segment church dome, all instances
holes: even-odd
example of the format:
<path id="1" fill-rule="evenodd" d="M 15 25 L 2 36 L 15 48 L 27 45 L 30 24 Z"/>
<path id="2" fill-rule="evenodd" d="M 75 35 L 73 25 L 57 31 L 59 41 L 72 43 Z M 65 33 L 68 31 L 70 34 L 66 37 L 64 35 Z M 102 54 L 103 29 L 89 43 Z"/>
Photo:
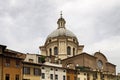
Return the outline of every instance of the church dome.
<path id="1" fill-rule="evenodd" d="M 58 28 L 52 32 L 52 33 L 48 35 L 47 39 L 50 38 L 59 37 L 60 36 L 64 36 L 68 37 L 77 38 L 74 33 L 73 33 L 67 29 L 65 27 L 66 20 L 65 22 L 64 18 L 62 18 L 62 13 L 61 16 L 58 20 L 57 23 L 58 24 Z"/>
<path id="2" fill-rule="evenodd" d="M 66 36 L 76 38 L 76 36 L 70 31 L 64 28 L 59 28 L 55 30 L 50 34 L 49 33 L 48 38 L 58 37 L 59 36 Z"/>

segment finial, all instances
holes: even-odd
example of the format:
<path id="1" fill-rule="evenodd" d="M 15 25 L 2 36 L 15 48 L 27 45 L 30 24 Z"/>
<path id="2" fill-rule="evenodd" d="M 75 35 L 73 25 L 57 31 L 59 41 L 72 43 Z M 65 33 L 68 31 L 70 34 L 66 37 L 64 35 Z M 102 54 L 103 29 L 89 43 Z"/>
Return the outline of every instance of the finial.
<path id="1" fill-rule="evenodd" d="M 60 11 L 61 19 L 62 17 L 62 11 Z"/>

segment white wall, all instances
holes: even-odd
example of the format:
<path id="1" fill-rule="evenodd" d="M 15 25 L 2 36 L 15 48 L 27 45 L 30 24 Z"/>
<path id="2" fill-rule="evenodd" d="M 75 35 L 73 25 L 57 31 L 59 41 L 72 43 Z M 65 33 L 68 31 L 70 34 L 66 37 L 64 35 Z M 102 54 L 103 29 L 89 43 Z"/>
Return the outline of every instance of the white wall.
<path id="1" fill-rule="evenodd" d="M 50 74 L 53 74 L 53 80 L 55 80 L 55 74 L 59 75 L 58 76 L 58 80 L 63 80 L 63 76 L 65 75 L 66 77 L 66 70 L 65 69 L 56 67 L 52 66 L 54 67 L 50 66 L 43 66 L 42 67 L 41 68 L 41 73 L 45 73 L 45 79 L 41 79 L 42 80 L 52 80 L 50 78 Z M 42 68 L 43 67 L 45 68 L 43 70 Z M 52 71 L 51 69 L 52 67 Z M 57 72 L 56 70 L 57 68 Z M 65 70 L 65 72 L 63 71 Z M 42 78 L 42 74 L 41 77 Z"/>

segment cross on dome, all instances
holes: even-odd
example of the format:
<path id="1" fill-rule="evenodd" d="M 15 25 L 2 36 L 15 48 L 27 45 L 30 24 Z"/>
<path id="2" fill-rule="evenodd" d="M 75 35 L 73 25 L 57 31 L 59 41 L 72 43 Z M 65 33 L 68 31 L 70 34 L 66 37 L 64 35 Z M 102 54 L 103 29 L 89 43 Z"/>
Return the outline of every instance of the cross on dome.
<path id="1" fill-rule="evenodd" d="M 60 13 L 62 19 L 62 10 Z"/>

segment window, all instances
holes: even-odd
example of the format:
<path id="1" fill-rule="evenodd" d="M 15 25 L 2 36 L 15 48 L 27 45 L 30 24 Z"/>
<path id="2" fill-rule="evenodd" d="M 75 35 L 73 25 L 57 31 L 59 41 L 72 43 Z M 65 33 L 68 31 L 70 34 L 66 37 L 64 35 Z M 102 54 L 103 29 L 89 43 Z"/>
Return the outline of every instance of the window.
<path id="1" fill-rule="evenodd" d="M 64 69 L 63 72 L 66 72 Z"/>
<path id="2" fill-rule="evenodd" d="M 49 51 L 50 55 L 49 53 L 50 57 L 52 54 L 52 49 L 50 47 Z"/>
<path id="3" fill-rule="evenodd" d="M 54 49 L 54 55 L 58 55 L 58 48 L 56 46 Z"/>
<path id="4" fill-rule="evenodd" d="M 44 69 L 44 67 L 41 68 Z"/>
<path id="5" fill-rule="evenodd" d="M 67 55 L 71 55 L 71 47 L 68 46 L 67 49 Z"/>
<path id="6" fill-rule="evenodd" d="M 73 57 L 75 54 L 75 48 L 73 48 Z"/>
<path id="7" fill-rule="evenodd" d="M 38 63 L 41 63 L 41 57 L 38 57 Z"/>
<path id="8" fill-rule="evenodd" d="M 58 80 L 58 75 L 55 75 L 55 80 Z"/>
<path id="9" fill-rule="evenodd" d="M 66 80 L 65 74 L 63 77 L 63 80 Z"/>
<path id="10" fill-rule="evenodd" d="M 10 59 L 8 58 L 6 58 L 5 66 L 8 66 L 6 67 L 10 66 Z"/>
<path id="11" fill-rule="evenodd" d="M 50 79 L 53 80 L 53 74 L 50 74 Z"/>
<path id="12" fill-rule="evenodd" d="M 86 75 L 86 73 L 83 74 Z"/>
<path id="13" fill-rule="evenodd" d="M 10 75 L 8 74 L 5 75 L 5 80 L 10 80 Z"/>
<path id="14" fill-rule="evenodd" d="M 94 79 L 98 78 L 97 77 L 97 73 L 94 73 L 93 76 Z"/>
<path id="15" fill-rule="evenodd" d="M 55 70 L 58 71 L 58 69 Z"/>
<path id="16" fill-rule="evenodd" d="M 19 67 L 20 65 L 20 60 L 16 60 L 16 67 Z"/>
<path id="17" fill-rule="evenodd" d="M 23 67 L 23 74 L 30 74 L 30 67 Z"/>
<path id="18" fill-rule="evenodd" d="M 51 42 L 51 40 L 48 41 Z"/>
<path id="19" fill-rule="evenodd" d="M 43 80 L 44 78 L 45 80 L 45 73 L 42 73 L 41 75 Z"/>
<path id="20" fill-rule="evenodd" d="M 53 70 L 53 68 L 50 69 Z"/>
<path id="21" fill-rule="evenodd" d="M 75 42 L 75 39 L 73 39 L 73 42 Z"/>
<path id="22" fill-rule="evenodd" d="M 42 73 L 41 72 L 39 68 L 34 68 L 34 75 L 38 76 Z"/>
<path id="23" fill-rule="evenodd" d="M 15 78 L 15 80 L 19 80 L 19 75 L 16 75 Z"/>

